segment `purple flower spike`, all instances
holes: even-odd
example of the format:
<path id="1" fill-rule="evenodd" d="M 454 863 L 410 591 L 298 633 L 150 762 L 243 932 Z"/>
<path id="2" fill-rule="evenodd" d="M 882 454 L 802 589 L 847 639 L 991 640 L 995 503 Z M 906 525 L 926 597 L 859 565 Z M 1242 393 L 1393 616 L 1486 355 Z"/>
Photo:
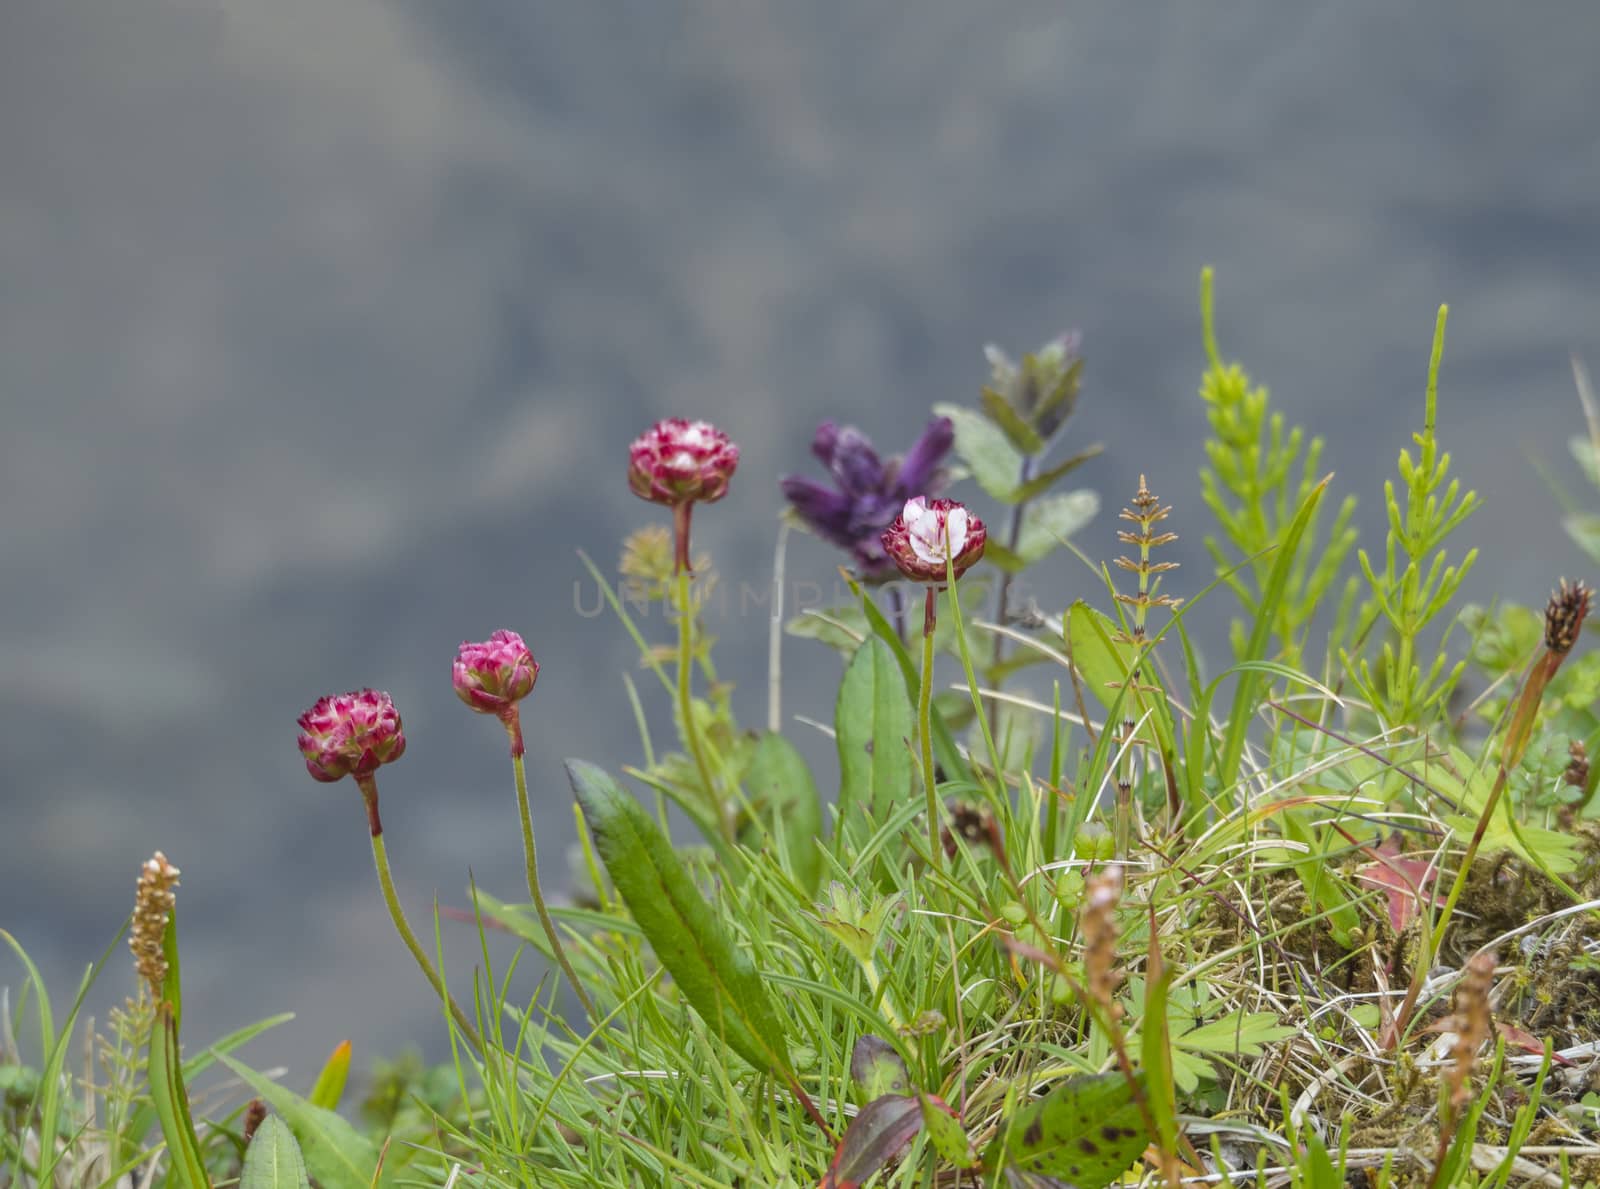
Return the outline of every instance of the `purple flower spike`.
<path id="1" fill-rule="evenodd" d="M 456 693 L 467 706 L 476 712 L 501 716 L 533 690 L 540 668 L 519 633 L 498 629 L 486 642 L 462 642 L 453 666 L 453 683 Z"/>
<path id="2" fill-rule="evenodd" d="M 321 698 L 297 719 L 301 732 L 297 741 L 311 776 L 320 782 L 335 782 L 350 774 L 359 782 L 373 775 L 379 766 L 401 758 L 407 746 L 400 717 L 388 693 L 367 689 Z"/>
<path id="3" fill-rule="evenodd" d="M 870 440 L 856 428 L 825 421 L 816 431 L 811 450 L 828 469 L 834 483 L 831 487 L 799 475 L 783 478 L 781 488 L 799 518 L 817 535 L 850 552 L 862 579 L 879 583 L 894 576 L 898 568 L 885 552 L 880 537 L 911 497 L 936 495 L 948 479 L 942 465 L 954 443 L 954 427 L 947 417 L 933 420 L 903 458 L 881 459 Z"/>

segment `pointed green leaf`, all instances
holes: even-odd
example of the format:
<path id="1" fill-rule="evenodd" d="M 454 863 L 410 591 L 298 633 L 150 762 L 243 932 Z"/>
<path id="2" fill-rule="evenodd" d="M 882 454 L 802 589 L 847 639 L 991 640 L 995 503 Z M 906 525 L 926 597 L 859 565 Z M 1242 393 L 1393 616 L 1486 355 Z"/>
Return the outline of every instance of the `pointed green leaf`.
<path id="1" fill-rule="evenodd" d="M 1031 564 L 1043 558 L 1085 526 L 1099 511 L 1099 498 L 1094 492 L 1085 490 L 1060 493 L 1041 498 L 1029 505 L 1024 512 L 1016 547 L 1013 552 L 1025 564 Z"/>
<path id="2" fill-rule="evenodd" d="M 323 1189 L 370 1189 L 378 1166 L 378 1149 L 337 1113 L 313 1105 L 303 1097 L 229 1056 L 218 1053 L 218 1060 L 247 1084 L 280 1115 L 299 1143 L 309 1173 Z"/>
<path id="3" fill-rule="evenodd" d="M 1006 1120 L 984 1154 L 984 1167 L 990 1170 L 1061 1178 L 1076 1189 L 1105 1189 L 1132 1165 L 1151 1140 L 1130 1083 L 1120 1072 L 1076 1077 L 1058 1084 L 1042 1098 L 1030 1100 Z M 1142 1090 L 1143 1075 L 1136 1075 Z"/>
<path id="4" fill-rule="evenodd" d="M 1043 494 L 1059 480 L 1085 462 L 1097 456 L 1103 452 L 1104 447 L 1097 443 L 1069 458 L 1046 469 L 1018 487 L 1015 494 L 1017 502 L 1024 502 Z"/>
<path id="5" fill-rule="evenodd" d="M 977 1154 L 955 1111 L 938 1096 L 919 1093 L 923 1128 L 933 1149 L 946 1161 L 958 1168 L 972 1168 L 977 1162 Z"/>
<path id="6" fill-rule="evenodd" d="M 309 1100 L 313 1105 L 333 1111 L 338 1108 L 347 1081 L 351 1057 L 351 1043 L 346 1039 L 334 1048 L 309 1093 Z"/>
<path id="7" fill-rule="evenodd" d="M 739 838 L 746 846 L 759 846 L 763 838 L 781 839 L 786 860 L 785 867 L 807 893 L 815 893 L 820 881 L 823 860 L 820 845 L 823 835 L 821 800 L 806 762 L 797 749 L 782 735 L 768 732 L 759 738 L 744 781 L 759 820 L 747 823 Z"/>
<path id="8" fill-rule="evenodd" d="M 303 1156 L 289 1128 L 275 1116 L 268 1115 L 257 1129 L 246 1152 L 241 1175 L 240 1189 L 309 1189 L 310 1184 Z"/>
<path id="9" fill-rule="evenodd" d="M 1038 433 L 1006 400 L 1000 393 L 991 388 L 983 388 L 981 395 L 981 403 L 990 420 L 999 427 L 1014 448 L 1023 455 L 1035 455 L 1043 450 L 1045 443 Z"/>
<path id="10" fill-rule="evenodd" d="M 1300 1028 L 1279 1024 L 1277 1014 L 1269 1012 L 1248 1012 L 1238 1010 L 1175 1036 L 1172 1041 L 1175 1046 L 1193 1051 L 1251 1057 L 1260 1056 L 1266 1046 L 1299 1034 Z"/>
<path id="11" fill-rule="evenodd" d="M 876 636 L 861 645 L 847 669 L 838 693 L 835 728 L 840 761 L 839 837 L 857 839 L 864 823 L 860 814 L 868 809 L 880 825 L 892 810 L 904 804 L 913 785 L 913 765 L 910 744 L 914 736 L 913 711 L 907 688 L 889 646 Z"/>
<path id="12" fill-rule="evenodd" d="M 1032 412 L 1032 419 L 1037 423 L 1048 417 L 1060 407 L 1065 406 L 1065 410 L 1057 420 L 1058 424 L 1072 414 L 1080 389 L 1084 360 L 1080 357 L 1073 360 L 1066 370 L 1060 374 L 1060 378 L 1050 392 L 1044 395 Z"/>
<path id="13" fill-rule="evenodd" d="M 933 406 L 933 412 L 952 421 L 955 431 L 955 450 L 968 467 L 973 477 L 987 494 L 1002 502 L 1012 503 L 1022 469 L 1023 457 L 1011 444 L 1004 433 L 987 418 L 973 409 L 955 404 L 941 403 Z"/>
<path id="14" fill-rule="evenodd" d="M 584 761 L 567 760 L 569 778 L 605 867 L 635 920 L 684 997 L 713 1033 L 757 1069 L 793 1079 L 784 1034 L 766 985 L 743 949 L 736 948 L 673 850 L 671 842 L 645 810 L 603 770 Z"/>

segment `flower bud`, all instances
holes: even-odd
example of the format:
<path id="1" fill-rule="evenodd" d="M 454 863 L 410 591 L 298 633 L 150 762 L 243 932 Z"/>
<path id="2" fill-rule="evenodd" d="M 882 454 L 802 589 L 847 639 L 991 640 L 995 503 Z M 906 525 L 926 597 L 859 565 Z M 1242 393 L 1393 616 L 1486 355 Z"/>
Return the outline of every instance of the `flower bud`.
<path id="1" fill-rule="evenodd" d="M 657 423 L 632 443 L 630 450 L 629 486 L 642 499 L 669 505 L 679 505 L 696 501 L 712 502 L 723 498 L 739 460 L 739 448 L 722 432 L 707 422 L 670 418 Z"/>
<path id="2" fill-rule="evenodd" d="M 480 713 L 501 715 L 531 692 L 538 677 L 539 667 L 520 635 L 508 630 L 497 630 L 486 642 L 462 642 L 453 666 L 453 685 L 458 696 L 471 709 Z"/>
<path id="3" fill-rule="evenodd" d="M 397 760 L 405 752 L 406 742 L 399 715 L 388 693 L 367 689 L 321 698 L 297 719 L 301 732 L 297 741 L 313 779 L 332 783 L 350 774 L 360 780 L 373 774 L 379 766 Z"/>
<path id="4" fill-rule="evenodd" d="M 921 583 L 943 583 L 947 578 L 946 559 L 950 562 L 957 579 L 982 557 L 986 541 L 986 528 L 982 521 L 957 501 L 946 499 L 929 500 L 919 496 L 908 501 L 881 538 L 885 551 L 906 578 Z"/>

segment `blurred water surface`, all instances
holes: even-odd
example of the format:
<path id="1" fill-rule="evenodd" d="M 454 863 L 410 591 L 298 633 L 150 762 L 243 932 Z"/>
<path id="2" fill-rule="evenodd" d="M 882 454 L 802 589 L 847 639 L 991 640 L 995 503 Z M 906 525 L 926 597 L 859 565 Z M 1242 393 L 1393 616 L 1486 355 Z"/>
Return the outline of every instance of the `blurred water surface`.
<path id="1" fill-rule="evenodd" d="M 932 401 L 975 397 L 988 339 L 1019 353 L 1074 325 L 1084 332 L 1088 382 L 1072 441 L 1108 443 L 1081 477 L 1116 507 L 1144 472 L 1175 511 L 1190 590 L 1210 577 L 1200 548 L 1197 272 L 1218 266 L 1222 337 L 1292 419 L 1326 435 L 1336 493 L 1357 492 L 1365 543 L 1381 548 L 1380 486 L 1417 419 L 1435 306 L 1453 304 L 1442 389 L 1443 439 L 1488 504 L 1471 525 L 1484 555 L 1470 592 L 1536 602 L 1559 574 L 1583 571 L 1525 450 L 1563 462 L 1561 440 L 1579 424 L 1567 352 L 1600 357 L 1600 11 L 1586 4 L 1178 3 L 1107 5 L 936 0 L 635 0 L 631 3 L 167 0 L 11 0 L 0 20 L 0 765 L 0 915 L 59 985 L 72 981 L 128 912 L 138 862 L 159 846 L 184 870 L 180 901 L 192 1039 L 286 1008 L 300 1014 L 257 1058 L 309 1069 L 341 1037 L 356 1040 L 358 1061 L 441 1036 L 427 992 L 382 914 L 354 787 L 313 785 L 293 749 L 294 717 L 319 694 L 368 683 L 392 691 L 405 715 L 411 750 L 380 782 L 396 873 L 414 918 L 464 901 L 467 878 L 514 897 L 522 871 L 500 730 L 460 708 L 447 682 L 456 643 L 518 627 L 545 666 L 525 719 L 547 868 L 558 873 L 573 827 L 559 759 L 575 753 L 615 767 L 641 755 L 619 676 L 634 660 L 623 632 L 587 611 L 577 547 L 611 565 L 621 534 L 654 516 L 621 483 L 626 440 L 662 414 L 706 415 L 733 432 L 746 452 L 733 497 L 698 518 L 698 538 L 733 585 L 766 581 L 782 472 L 807 468 L 810 429 L 826 415 L 855 421 L 890 448 L 910 441 Z M 747 723 L 764 719 L 765 609 L 750 601 L 716 623 Z M 789 648 L 788 710 L 827 718 L 836 665 L 820 647 Z M 1059 607 L 1086 585 L 1064 559 L 1035 579 L 1041 602 Z M 828 586 L 835 558 L 799 538 L 790 574 Z M 1115 548 L 1106 514 L 1080 540 L 1096 556 Z M 464 978 L 475 948 L 456 927 L 450 962 Z M 132 986 L 119 963 L 100 1006 Z M 829 782 L 828 744 L 806 743 Z"/>

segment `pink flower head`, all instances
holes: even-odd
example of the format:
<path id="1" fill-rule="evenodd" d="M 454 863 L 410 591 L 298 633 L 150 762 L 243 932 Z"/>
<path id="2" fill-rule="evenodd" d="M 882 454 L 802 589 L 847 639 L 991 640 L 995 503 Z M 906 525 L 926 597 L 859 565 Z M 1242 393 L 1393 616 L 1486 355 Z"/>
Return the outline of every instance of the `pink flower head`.
<path id="1" fill-rule="evenodd" d="M 321 698 L 297 720 L 302 732 L 297 739 L 309 772 L 318 781 L 335 782 L 350 774 L 360 780 L 372 775 L 380 766 L 398 759 L 405 752 L 406 742 L 400 717 L 388 693 L 367 689 Z"/>
<path id="2" fill-rule="evenodd" d="M 630 449 L 629 486 L 636 495 L 650 501 L 675 506 L 697 501 L 712 502 L 723 498 L 739 460 L 739 448 L 721 431 L 706 422 L 671 418 L 659 422 L 633 442 Z"/>
<path id="3" fill-rule="evenodd" d="M 498 629 L 486 642 L 462 642 L 453 666 L 453 682 L 456 693 L 469 708 L 480 713 L 502 715 L 533 690 L 540 668 L 519 633 Z"/>
<path id="4" fill-rule="evenodd" d="M 986 541 L 986 526 L 957 501 L 946 499 L 929 500 L 920 496 L 906 502 L 902 511 L 884 532 L 881 539 L 885 551 L 906 578 L 921 583 L 943 583 L 947 578 L 946 559 L 950 559 L 955 577 L 959 577 L 982 557 Z"/>

